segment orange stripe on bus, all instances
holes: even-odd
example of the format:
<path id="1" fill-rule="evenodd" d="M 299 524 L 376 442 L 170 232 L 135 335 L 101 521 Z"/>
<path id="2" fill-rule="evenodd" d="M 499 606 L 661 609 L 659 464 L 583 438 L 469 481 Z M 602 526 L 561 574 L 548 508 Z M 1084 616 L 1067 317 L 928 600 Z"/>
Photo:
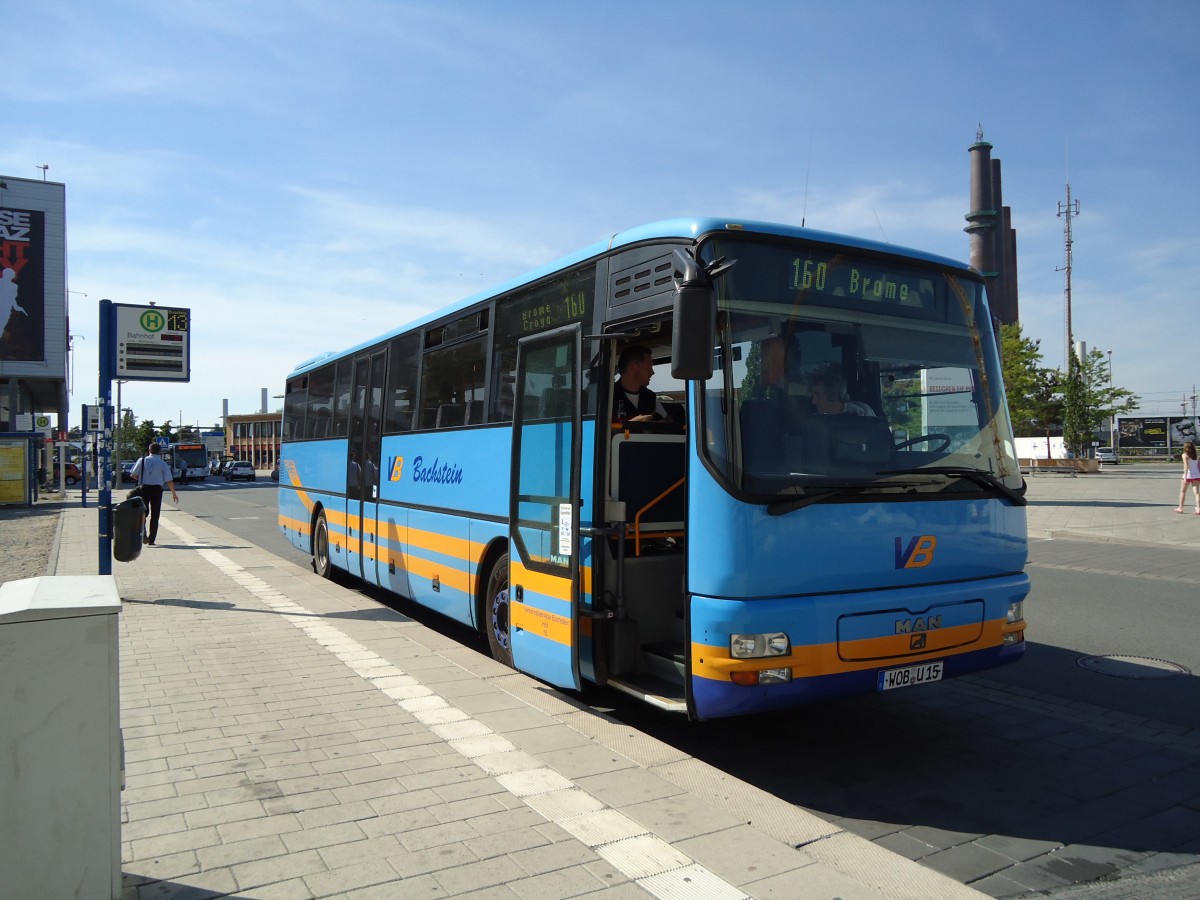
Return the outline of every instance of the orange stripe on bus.
<path id="1" fill-rule="evenodd" d="M 837 644 L 832 643 L 795 648 L 788 656 L 733 659 L 727 646 L 721 647 L 694 642 L 691 646 L 693 675 L 727 683 L 733 672 L 789 667 L 796 679 L 886 667 L 918 664 L 922 661 L 976 651 L 983 648 L 1000 646 L 1007 628 L 1003 620 L 985 621 L 980 639 L 958 647 L 933 652 L 909 651 L 907 641 L 910 635 L 901 636 L 906 642 L 902 652 L 896 652 L 893 636 L 869 640 L 851 642 L 857 655 L 866 652 L 877 658 L 848 660 L 839 655 Z M 978 626 L 972 625 L 961 628 L 978 630 Z"/>
<path id="2" fill-rule="evenodd" d="M 518 602 L 510 602 L 510 617 L 512 626 L 535 634 L 539 636 L 568 647 L 573 645 L 571 622 L 570 618 L 562 616 Z"/>

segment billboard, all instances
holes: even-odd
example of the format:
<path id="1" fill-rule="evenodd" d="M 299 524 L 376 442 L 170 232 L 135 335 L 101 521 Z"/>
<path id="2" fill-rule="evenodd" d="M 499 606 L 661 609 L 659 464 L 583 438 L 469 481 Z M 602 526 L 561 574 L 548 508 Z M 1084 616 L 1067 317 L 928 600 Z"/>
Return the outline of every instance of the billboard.
<path id="1" fill-rule="evenodd" d="M 18 414 L 57 414 L 59 431 L 69 428 L 66 404 L 69 357 L 66 267 L 66 225 L 65 184 L 0 175 L 0 383 L 7 386 L 0 394 L 0 430 L 10 430 Z"/>
<path id="2" fill-rule="evenodd" d="M 0 361 L 43 361 L 45 356 L 45 214 L 39 210 L 0 208 Z"/>
<path id="3" fill-rule="evenodd" d="M 1141 448 L 1159 450 L 1178 448 L 1188 441 L 1197 442 L 1200 431 L 1200 420 L 1190 416 L 1122 416 L 1118 422 L 1118 432 L 1119 446 L 1124 449 Z"/>

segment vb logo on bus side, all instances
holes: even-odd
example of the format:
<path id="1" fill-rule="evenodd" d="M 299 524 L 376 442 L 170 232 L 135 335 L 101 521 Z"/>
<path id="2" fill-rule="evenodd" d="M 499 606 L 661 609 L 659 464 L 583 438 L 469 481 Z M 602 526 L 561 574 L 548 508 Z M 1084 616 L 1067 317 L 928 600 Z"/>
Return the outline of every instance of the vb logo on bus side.
<path id="1" fill-rule="evenodd" d="M 389 476 L 389 480 L 393 482 L 397 482 L 401 480 L 404 466 L 404 457 L 398 456 L 392 458 Z"/>
<path id="2" fill-rule="evenodd" d="M 937 542 L 936 536 L 930 535 L 919 535 L 911 538 L 906 546 L 903 545 L 903 540 L 900 536 L 895 537 L 895 565 L 896 569 L 905 568 L 920 568 L 929 565 L 932 561 Z"/>

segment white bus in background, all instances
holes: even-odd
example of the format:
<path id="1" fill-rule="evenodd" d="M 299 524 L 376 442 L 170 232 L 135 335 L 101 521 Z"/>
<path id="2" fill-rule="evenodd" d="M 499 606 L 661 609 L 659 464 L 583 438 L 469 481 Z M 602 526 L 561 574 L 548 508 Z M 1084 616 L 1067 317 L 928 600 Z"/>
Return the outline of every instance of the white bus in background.
<path id="1" fill-rule="evenodd" d="M 169 444 L 164 453 L 164 458 L 171 467 L 175 481 L 181 483 L 191 480 L 201 480 L 207 478 L 210 473 L 208 451 L 205 443 L 193 442 Z"/>

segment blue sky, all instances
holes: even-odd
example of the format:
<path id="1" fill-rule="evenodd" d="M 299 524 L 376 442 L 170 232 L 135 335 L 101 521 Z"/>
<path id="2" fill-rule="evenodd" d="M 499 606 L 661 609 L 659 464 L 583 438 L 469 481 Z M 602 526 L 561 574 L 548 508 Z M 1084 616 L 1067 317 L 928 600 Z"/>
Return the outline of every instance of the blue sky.
<path id="1" fill-rule="evenodd" d="M 189 307 L 194 321 L 190 384 L 129 383 L 122 398 L 142 419 L 212 425 L 228 397 L 231 412 L 255 412 L 263 387 L 277 395 L 298 361 L 352 344 L 631 226 L 679 214 L 796 222 L 968 258 L 969 148 L 980 126 L 1003 165 L 1004 195 L 1018 233 L 1021 318 L 1027 335 L 1041 339 L 1047 366 L 1061 366 L 1064 350 L 1063 221 L 1056 214 L 1068 176 L 1082 212 L 1074 222 L 1073 328 L 1076 339 L 1112 353 L 1115 383 L 1142 395 L 1144 412 L 1175 414 L 1200 381 L 1200 178 L 1200 5 L 1188 0 L 1053 2 L 632 2 L 407 2 L 231 0 L 5 3 L 5 109 L 0 174 L 60 181 L 67 185 L 71 330 L 76 337 L 72 410 L 95 397 L 98 300 Z"/>

